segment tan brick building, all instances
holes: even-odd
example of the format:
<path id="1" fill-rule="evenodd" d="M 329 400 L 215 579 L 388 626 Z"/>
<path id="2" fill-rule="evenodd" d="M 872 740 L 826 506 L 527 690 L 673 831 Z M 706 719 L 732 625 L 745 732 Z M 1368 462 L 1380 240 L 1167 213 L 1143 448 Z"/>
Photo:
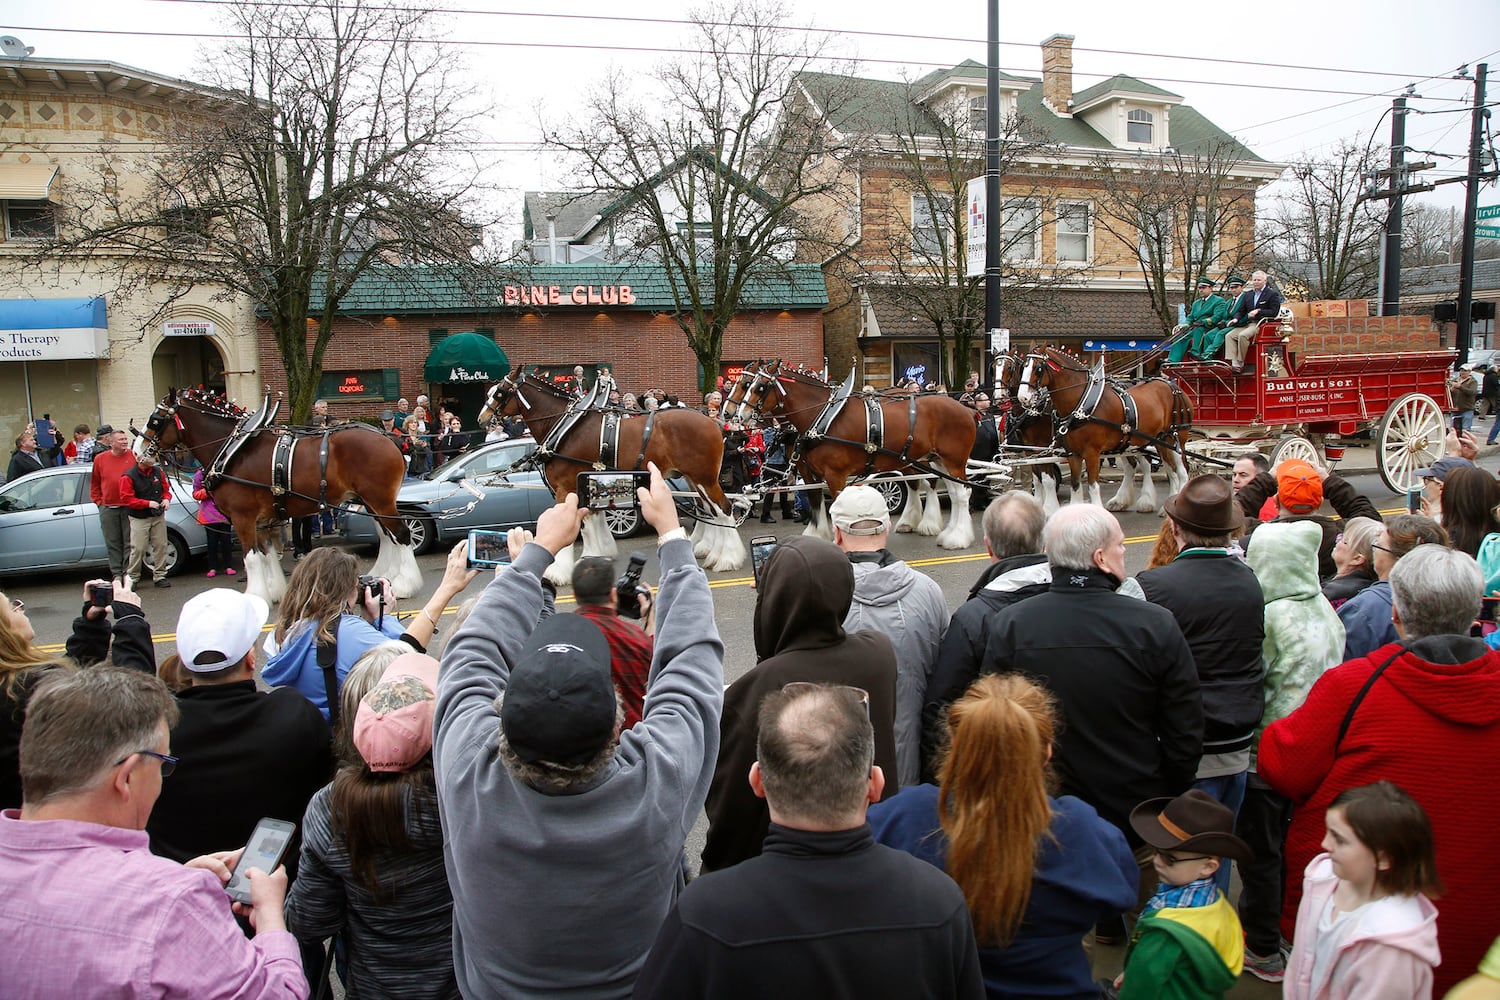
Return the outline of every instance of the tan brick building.
<path id="1" fill-rule="evenodd" d="M 245 297 L 224 297 L 217 288 L 199 286 L 176 300 L 166 288 L 129 286 L 115 271 L 122 261 L 97 254 L 40 255 L 100 186 L 124 196 L 142 190 L 146 179 L 128 168 L 148 158 L 175 116 L 211 114 L 218 97 L 211 89 L 111 62 L 0 57 L 0 340 L 0 439 L 7 444 L 27 421 L 48 412 L 66 433 L 78 422 L 142 423 L 167 386 L 206 384 L 247 400 L 260 390 L 253 308 Z M 106 165 L 101 147 L 123 154 Z"/>
<path id="2" fill-rule="evenodd" d="M 1056 35 L 1042 43 L 1044 71 L 1041 79 L 1000 74 L 1000 111 L 1014 145 L 1002 174 L 1002 210 L 988 213 L 1005 231 L 1007 264 L 1002 323 L 1015 341 L 1059 342 L 1083 350 L 1141 348 L 1162 336 L 1136 247 L 1148 241 L 1140 226 L 1114 215 L 1130 197 L 1129 175 L 1148 178 L 1160 163 L 1213 156 L 1231 161 L 1216 190 L 1238 207 L 1215 218 L 1209 273 L 1215 278 L 1253 263 L 1254 193 L 1281 173 L 1281 167 L 1261 159 L 1166 89 L 1121 75 L 1075 92 L 1072 81 L 1072 36 Z M 836 372 L 856 355 L 864 382 L 880 386 L 920 369 L 935 377 L 940 347 L 934 319 L 912 304 L 910 288 L 928 281 L 954 286 L 963 280 L 964 262 L 937 248 L 963 248 L 964 234 L 945 222 L 966 199 L 966 177 L 982 176 L 987 87 L 985 66 L 969 60 L 911 83 L 804 73 L 799 96 L 847 130 L 826 140 L 851 178 L 852 191 L 827 210 L 838 215 L 853 248 L 828 266 L 830 310 L 825 323 L 828 356 Z M 1190 214 L 1163 220 L 1166 289 L 1182 289 L 1188 279 L 1180 247 L 1192 245 Z M 968 176 L 956 175 L 955 147 L 968 148 Z M 983 290 L 970 326 L 982 329 Z M 970 366 L 977 364 L 981 337 L 975 337 Z"/>

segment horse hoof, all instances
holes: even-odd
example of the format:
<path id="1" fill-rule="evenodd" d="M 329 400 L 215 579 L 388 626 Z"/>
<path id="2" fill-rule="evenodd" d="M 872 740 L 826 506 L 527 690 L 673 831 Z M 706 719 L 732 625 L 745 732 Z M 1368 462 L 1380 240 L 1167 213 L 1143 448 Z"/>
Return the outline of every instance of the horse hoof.
<path id="1" fill-rule="evenodd" d="M 1111 500 L 1105 505 L 1106 509 L 1115 512 L 1125 509 L 1127 505 L 1117 500 Z"/>
<path id="2" fill-rule="evenodd" d="M 915 529 L 909 524 L 898 524 L 894 530 L 898 533 L 910 533 Z"/>
<path id="3" fill-rule="evenodd" d="M 1135 504 L 1134 511 L 1141 513 L 1149 513 L 1157 511 L 1157 504 L 1148 501 Z"/>

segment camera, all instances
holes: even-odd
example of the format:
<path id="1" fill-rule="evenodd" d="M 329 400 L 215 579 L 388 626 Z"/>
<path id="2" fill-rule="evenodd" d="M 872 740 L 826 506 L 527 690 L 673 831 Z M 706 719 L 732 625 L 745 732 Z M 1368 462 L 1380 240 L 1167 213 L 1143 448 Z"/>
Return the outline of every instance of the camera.
<path id="1" fill-rule="evenodd" d="M 111 607 L 114 591 L 113 583 L 97 583 L 91 589 L 91 602 L 93 607 L 100 608 L 107 608 Z"/>
<path id="2" fill-rule="evenodd" d="M 641 583 L 642 572 L 647 560 L 647 555 L 637 552 L 630 555 L 627 567 L 615 585 L 617 597 L 617 613 L 623 617 L 637 619 L 642 617 L 641 596 L 650 592 Z"/>
<path id="3" fill-rule="evenodd" d="M 381 578 L 371 575 L 363 575 L 358 578 L 358 583 L 362 590 L 367 592 L 369 596 L 378 599 L 383 598 L 384 588 L 384 582 Z"/>

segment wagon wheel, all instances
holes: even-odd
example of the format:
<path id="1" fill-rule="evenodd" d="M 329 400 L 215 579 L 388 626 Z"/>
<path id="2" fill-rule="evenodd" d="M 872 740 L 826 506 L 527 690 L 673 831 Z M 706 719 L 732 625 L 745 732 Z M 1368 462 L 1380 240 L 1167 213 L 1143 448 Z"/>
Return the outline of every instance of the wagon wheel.
<path id="1" fill-rule="evenodd" d="M 1276 468 L 1282 461 L 1289 459 L 1298 459 L 1320 465 L 1323 461 L 1319 449 L 1306 438 L 1299 436 L 1288 436 L 1280 439 L 1269 458 L 1272 469 Z"/>
<path id="2" fill-rule="evenodd" d="M 1442 410 L 1432 398 L 1424 394 L 1410 393 L 1399 398 L 1386 413 L 1380 422 L 1376 437 L 1378 449 L 1378 469 L 1383 482 L 1394 493 L 1403 494 L 1419 483 L 1414 470 L 1429 466 L 1442 455 L 1446 430 Z"/>

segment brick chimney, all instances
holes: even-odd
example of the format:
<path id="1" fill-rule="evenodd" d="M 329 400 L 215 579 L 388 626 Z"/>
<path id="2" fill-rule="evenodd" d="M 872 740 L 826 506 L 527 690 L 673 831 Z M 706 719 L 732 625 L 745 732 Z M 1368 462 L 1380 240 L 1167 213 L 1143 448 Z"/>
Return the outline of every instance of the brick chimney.
<path id="1" fill-rule="evenodd" d="M 1054 34 L 1041 43 L 1043 51 L 1043 102 L 1058 115 L 1068 116 L 1072 98 L 1072 46 L 1075 36 L 1066 34 Z"/>

